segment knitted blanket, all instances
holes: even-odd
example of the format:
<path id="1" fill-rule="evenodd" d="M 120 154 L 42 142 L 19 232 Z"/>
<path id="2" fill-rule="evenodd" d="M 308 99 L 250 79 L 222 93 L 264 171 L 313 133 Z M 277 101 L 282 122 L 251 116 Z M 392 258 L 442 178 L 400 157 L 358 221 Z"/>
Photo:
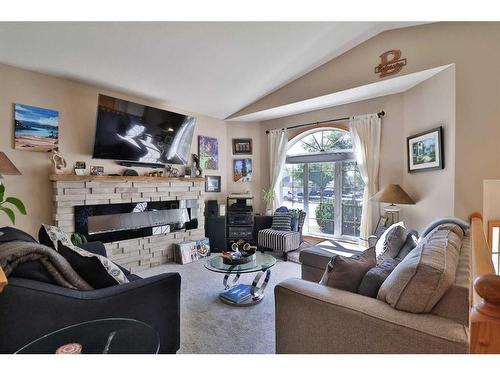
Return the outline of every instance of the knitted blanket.
<path id="1" fill-rule="evenodd" d="M 25 262 L 36 260 L 40 261 L 49 273 L 59 285 L 68 288 L 86 291 L 94 289 L 83 279 L 79 276 L 64 257 L 52 248 L 34 242 L 13 241 L 0 244 L 0 265 L 3 269 L 7 277 L 12 273 L 16 266 Z"/>

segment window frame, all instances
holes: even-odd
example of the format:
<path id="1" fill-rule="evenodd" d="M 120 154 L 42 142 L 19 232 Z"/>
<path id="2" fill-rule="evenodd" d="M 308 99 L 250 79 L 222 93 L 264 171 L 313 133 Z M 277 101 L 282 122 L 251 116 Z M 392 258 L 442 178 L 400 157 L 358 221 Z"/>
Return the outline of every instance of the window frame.
<path id="1" fill-rule="evenodd" d="M 343 190 L 342 183 L 342 162 L 347 161 L 356 161 L 353 148 L 348 150 L 333 150 L 314 153 L 291 155 L 286 157 L 285 164 L 303 164 L 303 207 L 306 214 L 306 222 L 304 227 L 308 235 L 317 236 L 323 238 L 329 238 L 344 239 L 352 241 L 358 241 L 359 237 L 342 234 L 343 219 L 342 194 Z M 334 234 L 318 233 L 313 233 L 309 232 L 309 221 L 314 219 L 310 219 L 309 204 L 309 164 L 314 163 L 323 163 L 328 162 L 334 163 L 334 184 L 335 188 L 334 215 Z M 325 131 L 339 131 L 349 133 L 349 129 L 341 125 L 339 126 L 327 126 L 315 127 L 299 133 L 294 136 L 288 143 L 287 148 L 287 152 L 297 143 L 309 135 Z M 279 190 L 282 191 L 282 185 Z"/>

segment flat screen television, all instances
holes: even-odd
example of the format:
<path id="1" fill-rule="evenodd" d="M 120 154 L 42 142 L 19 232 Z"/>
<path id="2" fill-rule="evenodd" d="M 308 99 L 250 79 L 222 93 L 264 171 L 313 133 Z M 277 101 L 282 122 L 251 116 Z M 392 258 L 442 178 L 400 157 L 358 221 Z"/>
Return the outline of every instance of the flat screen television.
<path id="1" fill-rule="evenodd" d="M 189 159 L 192 140 L 197 118 L 151 107 L 104 95 L 99 95 L 93 158 L 98 159 L 110 159 L 118 161 L 159 164 L 177 164 L 186 165 Z"/>

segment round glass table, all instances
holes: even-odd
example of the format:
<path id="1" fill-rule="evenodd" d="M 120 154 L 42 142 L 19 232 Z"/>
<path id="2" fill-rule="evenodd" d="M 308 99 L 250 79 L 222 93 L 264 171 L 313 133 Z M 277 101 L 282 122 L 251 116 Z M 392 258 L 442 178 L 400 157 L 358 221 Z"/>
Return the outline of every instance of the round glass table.
<path id="1" fill-rule="evenodd" d="M 17 351 L 15 354 L 49 354 L 74 352 L 84 354 L 157 354 L 160 346 L 160 341 L 158 333 L 148 324 L 132 319 L 112 318 L 84 322 L 63 328 L 41 337 L 33 341 Z"/>
<path id="2" fill-rule="evenodd" d="M 254 260 L 244 264 L 234 265 L 230 265 L 223 263 L 222 255 L 216 255 L 206 260 L 205 266 L 209 271 L 225 274 L 223 281 L 225 291 L 219 294 L 220 300 L 225 303 L 236 306 L 249 306 L 261 302 L 264 297 L 264 292 L 271 276 L 271 272 L 270 268 L 276 264 L 276 258 L 267 254 L 257 252 Z M 243 284 L 236 284 L 242 274 L 255 273 L 257 273 L 251 285 Z M 232 291 L 235 293 L 240 293 L 244 297 L 240 300 L 230 295 Z M 263 276 L 265 278 L 259 286 L 259 283 Z"/>

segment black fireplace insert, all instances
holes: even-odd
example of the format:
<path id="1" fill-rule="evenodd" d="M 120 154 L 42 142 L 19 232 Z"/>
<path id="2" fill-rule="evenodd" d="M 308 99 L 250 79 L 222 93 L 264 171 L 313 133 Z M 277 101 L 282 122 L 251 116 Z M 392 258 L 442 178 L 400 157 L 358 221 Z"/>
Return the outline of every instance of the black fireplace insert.
<path id="1" fill-rule="evenodd" d="M 197 212 L 198 206 L 197 200 L 175 200 L 169 201 L 125 203 L 98 205 L 75 206 L 75 231 L 85 235 L 89 241 L 111 242 L 185 230 L 198 228 Z"/>

